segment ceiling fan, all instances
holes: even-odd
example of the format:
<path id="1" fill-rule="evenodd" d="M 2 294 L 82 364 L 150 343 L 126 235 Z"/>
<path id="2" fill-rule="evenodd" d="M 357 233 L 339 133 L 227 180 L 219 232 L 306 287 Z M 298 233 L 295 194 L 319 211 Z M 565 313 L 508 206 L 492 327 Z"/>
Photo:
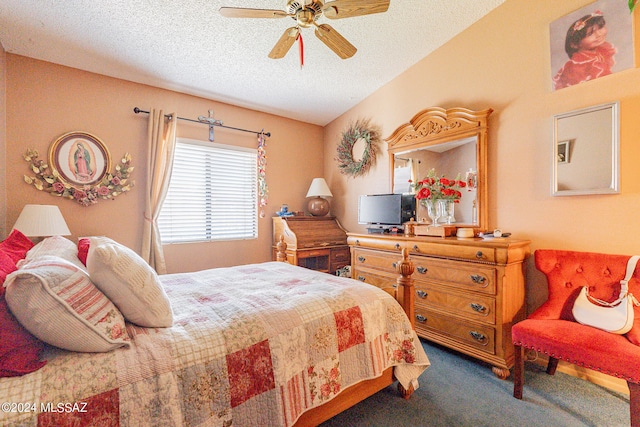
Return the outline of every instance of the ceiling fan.
<path id="1" fill-rule="evenodd" d="M 288 0 L 285 10 L 259 9 L 245 8 L 223 7 L 219 10 L 222 16 L 233 18 L 278 18 L 291 17 L 296 21 L 296 25 L 286 29 L 271 51 L 268 56 L 273 59 L 278 59 L 285 56 L 295 41 L 301 36 L 300 29 L 315 26 L 315 35 L 326 45 L 342 59 L 350 58 L 356 53 L 357 49 L 333 28 L 327 24 L 319 24 L 315 22 L 323 15 L 331 19 L 338 19 L 386 12 L 391 0 L 336 0 L 324 3 L 324 0 Z"/>

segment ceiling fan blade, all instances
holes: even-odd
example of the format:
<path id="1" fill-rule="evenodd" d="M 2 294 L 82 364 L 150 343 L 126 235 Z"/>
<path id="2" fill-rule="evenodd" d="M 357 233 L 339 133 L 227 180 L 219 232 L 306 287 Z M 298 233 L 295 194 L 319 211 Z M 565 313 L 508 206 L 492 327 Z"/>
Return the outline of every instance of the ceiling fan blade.
<path id="1" fill-rule="evenodd" d="M 267 57 L 274 59 L 279 59 L 284 57 L 287 53 L 298 37 L 299 31 L 298 27 L 291 27 L 286 30 L 275 45 Z"/>
<path id="2" fill-rule="evenodd" d="M 334 19 L 338 19 L 364 15 L 371 14 L 382 13 L 387 11 L 391 0 L 335 0 L 324 5 L 323 13 L 327 18 Z"/>
<path id="3" fill-rule="evenodd" d="M 290 16 L 288 13 L 282 10 L 258 9 L 245 8 L 223 7 L 218 10 L 222 16 L 232 18 L 280 18 Z"/>
<path id="4" fill-rule="evenodd" d="M 319 39 L 339 56 L 343 59 L 351 58 L 356 53 L 357 49 L 348 41 L 334 29 L 330 26 L 326 24 L 316 26 L 315 34 Z"/>

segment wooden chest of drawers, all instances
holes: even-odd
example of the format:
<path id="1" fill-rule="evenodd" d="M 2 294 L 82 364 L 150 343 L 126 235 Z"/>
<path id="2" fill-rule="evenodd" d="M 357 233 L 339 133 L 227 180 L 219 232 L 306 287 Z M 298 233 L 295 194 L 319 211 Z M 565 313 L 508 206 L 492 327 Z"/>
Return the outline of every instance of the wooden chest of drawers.
<path id="1" fill-rule="evenodd" d="M 484 240 L 479 238 L 461 239 L 454 237 L 445 238 L 366 235 L 349 233 L 348 242 L 351 248 L 352 278 L 383 288 L 395 287 L 395 265 L 403 248 L 408 248 L 414 265 L 416 333 L 420 336 L 487 362 L 493 366 L 494 373 L 501 378 L 507 378 L 514 361 L 513 347 L 511 341 L 511 326 L 525 317 L 525 288 L 523 262 L 530 254 L 529 241 L 510 239 L 498 239 Z"/>

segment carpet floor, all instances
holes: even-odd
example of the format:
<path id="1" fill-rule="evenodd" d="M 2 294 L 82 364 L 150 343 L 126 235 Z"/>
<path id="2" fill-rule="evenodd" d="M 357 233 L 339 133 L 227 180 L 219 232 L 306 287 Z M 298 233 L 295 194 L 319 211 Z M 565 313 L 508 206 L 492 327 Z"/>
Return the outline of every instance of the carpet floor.
<path id="1" fill-rule="evenodd" d="M 432 365 L 419 378 L 420 386 L 408 401 L 399 397 L 395 384 L 383 390 L 324 423 L 322 427 L 364 426 L 369 427 L 419 427 L 423 426 L 450 427 L 459 426 L 516 427 L 561 427 L 586 426 L 613 427 L 629 425 L 629 400 L 628 396 L 560 372 L 553 376 L 547 375 L 542 367 L 532 363 L 525 363 L 525 382 L 523 400 L 513 399 L 513 381 L 511 376 L 506 380 L 500 380 L 492 372 L 489 365 L 432 343 L 421 341 Z"/>

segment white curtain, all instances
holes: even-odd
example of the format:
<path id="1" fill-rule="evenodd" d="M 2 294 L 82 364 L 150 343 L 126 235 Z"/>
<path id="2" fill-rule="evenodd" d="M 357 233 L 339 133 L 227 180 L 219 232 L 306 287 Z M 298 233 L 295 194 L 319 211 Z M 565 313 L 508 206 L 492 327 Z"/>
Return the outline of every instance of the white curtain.
<path id="1" fill-rule="evenodd" d="M 149 114 L 147 162 L 147 172 L 142 250 L 142 257 L 160 274 L 166 274 L 166 265 L 158 226 L 157 219 L 168 189 L 173 162 L 176 140 L 176 126 L 177 118 L 175 113 L 169 115 L 170 118 L 165 117 L 163 110 L 152 109 Z"/>

